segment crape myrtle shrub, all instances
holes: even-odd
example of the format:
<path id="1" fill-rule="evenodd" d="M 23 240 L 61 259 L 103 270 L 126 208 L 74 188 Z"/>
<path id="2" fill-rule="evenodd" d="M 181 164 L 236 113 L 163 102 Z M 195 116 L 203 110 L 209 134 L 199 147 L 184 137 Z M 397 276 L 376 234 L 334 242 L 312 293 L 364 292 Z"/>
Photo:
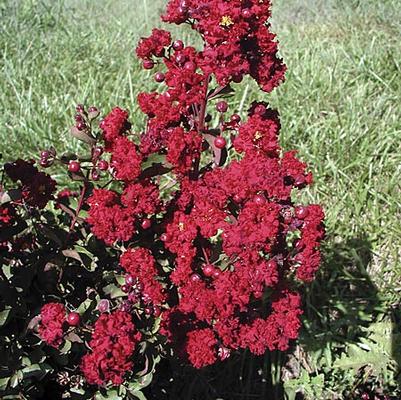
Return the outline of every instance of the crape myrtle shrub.
<path id="1" fill-rule="evenodd" d="M 46 395 L 85 398 L 112 396 L 142 397 L 141 389 L 151 382 L 159 357 L 173 357 L 198 369 L 225 360 L 234 352 L 247 348 L 255 355 L 274 350 L 286 350 L 291 340 L 297 338 L 302 311 L 299 291 L 303 283 L 312 281 L 320 263 L 319 245 L 324 235 L 322 208 L 318 205 L 294 205 L 294 191 L 303 189 L 312 182 L 312 176 L 293 151 L 282 151 L 278 139 L 280 127 L 279 114 L 263 102 L 252 102 L 245 118 L 231 113 L 225 100 L 246 75 L 254 78 L 262 91 L 271 92 L 284 78 L 285 66 L 277 54 L 277 43 L 269 25 L 270 1 L 244 0 L 171 0 L 163 17 L 164 22 L 188 25 L 203 38 L 203 47 L 199 50 L 173 39 L 167 30 L 154 29 L 150 37 L 141 39 L 135 51 L 146 69 L 153 70 L 158 91 L 138 94 L 138 104 L 147 122 L 141 133 L 132 132 L 128 111 L 116 106 L 100 121 L 98 108 L 79 105 L 71 134 L 87 146 L 88 155 L 58 154 L 54 148 L 42 151 L 38 162 L 19 160 L 4 165 L 0 211 L 1 291 L 1 352 L 0 387 L 4 394 L 37 398 Z M 40 171 L 56 163 L 64 164 L 72 181 L 80 183 L 78 191 L 62 190 L 49 175 Z"/>

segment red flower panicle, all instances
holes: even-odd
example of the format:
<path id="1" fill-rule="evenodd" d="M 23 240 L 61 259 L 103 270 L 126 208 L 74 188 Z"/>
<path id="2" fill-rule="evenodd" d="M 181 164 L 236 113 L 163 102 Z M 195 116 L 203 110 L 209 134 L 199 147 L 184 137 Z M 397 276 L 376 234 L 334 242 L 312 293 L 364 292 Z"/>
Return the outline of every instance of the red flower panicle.
<path id="1" fill-rule="evenodd" d="M 199 60 L 202 70 L 208 74 L 214 74 L 219 84 L 226 85 L 232 81 L 237 82 L 241 81 L 243 77 L 248 74 L 252 76 L 260 86 L 262 90 L 269 92 L 284 79 L 285 65 L 277 55 L 277 44 L 274 34 L 270 32 L 267 22 L 271 15 L 270 8 L 270 1 L 263 1 L 251 0 L 246 2 L 239 0 L 207 0 L 200 3 L 195 0 L 187 0 L 183 8 L 180 0 L 171 0 L 168 4 L 166 13 L 163 17 L 164 21 L 179 24 L 191 21 L 192 28 L 201 34 L 205 42 L 205 47 L 199 55 Z"/>
<path id="2" fill-rule="evenodd" d="M 126 136 L 130 126 L 127 112 L 116 107 L 102 122 L 103 137 L 107 151 L 111 153 L 111 168 L 122 192 L 96 188 L 87 202 L 90 206 L 88 220 L 94 234 L 109 246 L 122 241 L 128 246 L 121 256 L 120 263 L 130 278 L 140 282 L 142 300 L 162 311 L 161 332 L 179 355 L 198 368 L 228 357 L 232 351 L 247 348 L 258 356 L 268 350 L 286 350 L 300 330 L 301 300 L 293 280 L 312 281 L 320 264 L 320 244 L 324 237 L 323 212 L 319 205 L 294 205 L 292 193 L 312 183 L 312 176 L 293 151 L 283 152 L 279 140 L 280 122 L 278 113 L 263 102 L 254 102 L 250 105 L 247 118 L 229 114 L 233 106 L 221 98 L 246 76 L 252 77 L 263 91 L 269 92 L 284 79 L 285 66 L 277 54 L 278 46 L 270 27 L 270 1 L 243 0 L 169 0 L 163 20 L 180 25 L 186 22 L 203 37 L 204 46 L 199 50 L 173 39 L 168 31 L 154 29 L 150 37 L 141 39 L 136 51 L 146 69 L 156 68 L 154 77 L 159 89 L 138 95 L 139 108 L 147 117 L 145 130 L 131 140 Z M 89 382 L 121 381 L 122 375 L 99 379 L 99 364 L 95 351 L 84 359 L 85 370 L 96 370 L 96 374 L 88 378 Z M 219 111 L 215 120 L 208 113 L 212 109 Z"/>

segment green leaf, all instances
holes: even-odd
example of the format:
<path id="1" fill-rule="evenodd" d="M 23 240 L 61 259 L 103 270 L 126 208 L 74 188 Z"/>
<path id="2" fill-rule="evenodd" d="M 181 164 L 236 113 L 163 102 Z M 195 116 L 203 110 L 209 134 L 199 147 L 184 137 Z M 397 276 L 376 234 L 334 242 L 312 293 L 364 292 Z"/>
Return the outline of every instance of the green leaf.
<path id="1" fill-rule="evenodd" d="M 11 202 L 11 198 L 9 194 L 6 192 L 0 192 L 0 205 L 2 205 L 6 203 Z"/>
<path id="2" fill-rule="evenodd" d="M 308 372 L 304 369 L 302 369 L 302 372 L 299 378 L 289 380 L 284 383 L 284 387 L 288 400 L 295 400 L 297 393 L 302 393 L 305 397 L 305 399 L 321 399 L 323 394 L 324 386 L 324 375 L 320 374 L 315 376 L 310 376 Z"/>
<path id="3" fill-rule="evenodd" d="M 0 378 L 0 390 L 5 390 L 7 387 L 10 380 L 10 377 L 6 377 L 4 378 Z"/>
<path id="4" fill-rule="evenodd" d="M 10 189 L 9 191 L 5 192 L 0 191 L 0 205 L 13 201 L 17 201 L 21 199 L 22 195 L 22 193 L 20 189 Z"/>
<path id="5" fill-rule="evenodd" d="M 29 357 L 25 356 L 22 357 L 22 362 L 21 364 L 26 367 L 31 366 L 33 364 L 30 359 Z"/>
<path id="6" fill-rule="evenodd" d="M 144 392 L 138 391 L 134 392 L 131 394 L 140 400 L 147 400 L 145 395 L 142 393 Z"/>
<path id="7" fill-rule="evenodd" d="M 65 249 L 67 250 L 63 250 L 62 253 L 65 257 L 74 259 L 82 264 L 83 264 L 83 262 L 79 254 L 76 250 L 72 249 Z"/>
<path id="8" fill-rule="evenodd" d="M 83 343 L 83 340 L 74 332 L 69 332 L 64 338 L 72 343 Z"/>
<path id="9" fill-rule="evenodd" d="M 22 369 L 22 372 L 24 376 L 24 379 L 35 376 L 39 376 L 43 375 L 43 372 L 41 366 L 38 364 L 33 364 Z"/>
<path id="10" fill-rule="evenodd" d="M 12 278 L 13 275 L 12 270 L 10 265 L 3 265 L 2 268 L 2 270 L 4 274 L 8 280 Z"/>
<path id="11" fill-rule="evenodd" d="M 73 127 L 72 127 L 70 131 L 72 136 L 79 140 L 84 142 L 92 146 L 96 144 L 96 141 L 88 132 L 84 131 L 79 131 L 75 126 Z"/>
<path id="12" fill-rule="evenodd" d="M 15 372 L 10 379 L 10 385 L 12 388 L 16 388 L 22 380 L 23 378 L 23 374 L 21 370 L 19 370 Z"/>
<path id="13" fill-rule="evenodd" d="M 148 386 L 151 382 L 153 378 L 153 372 L 151 372 L 147 374 L 140 378 L 139 378 L 138 382 L 140 386 L 141 390 L 142 389 Z"/>
<path id="14" fill-rule="evenodd" d="M 118 394 L 117 390 L 113 389 L 112 390 L 108 390 L 106 393 L 102 394 L 100 391 L 95 394 L 95 400 L 122 400 L 123 398 Z"/>
<path id="15" fill-rule="evenodd" d="M 0 313 L 0 327 L 2 327 L 6 324 L 9 317 L 11 311 L 11 307 L 7 307 L 6 305 L 6 308 L 2 311 Z"/>
<path id="16" fill-rule="evenodd" d="M 361 338 L 359 343 L 349 345 L 346 352 L 342 354 L 340 358 L 333 363 L 333 367 L 345 370 L 352 369 L 355 373 L 363 367 L 369 365 L 376 375 L 384 374 L 387 369 L 395 367 L 395 362 L 391 356 L 392 352 L 391 345 L 392 325 L 391 321 L 382 321 L 371 325 L 364 330 L 368 333 L 367 338 Z"/>
<path id="17" fill-rule="evenodd" d="M 227 85 L 223 87 L 218 87 L 209 91 L 208 96 L 208 100 L 214 99 L 221 98 L 231 97 L 234 93 L 235 92 L 233 88 L 229 85 Z"/>
<path id="18" fill-rule="evenodd" d="M 97 265 L 96 263 L 97 259 L 94 255 L 82 247 L 80 246 L 74 246 L 74 248 L 72 249 L 67 249 L 62 251 L 62 253 L 65 257 L 74 259 L 80 263 L 83 267 L 91 271 L 95 270 L 95 269 Z"/>
<path id="19" fill-rule="evenodd" d="M 152 166 L 154 164 L 162 164 L 162 165 L 166 163 L 166 157 L 165 155 L 161 155 L 157 153 L 153 153 L 143 162 L 142 163 L 142 168 L 143 170 L 147 168 Z"/>
<path id="20" fill-rule="evenodd" d="M 156 318 L 151 332 L 152 334 L 156 334 L 159 331 L 161 323 L 161 317 L 157 317 L 159 318 Z"/>
<path id="21" fill-rule="evenodd" d="M 121 275 L 118 275 L 115 277 L 118 284 L 121 285 L 125 284 L 125 277 Z"/>
<path id="22" fill-rule="evenodd" d="M 140 179 L 144 179 L 149 178 L 160 175 L 163 175 L 171 171 L 171 167 L 166 166 L 163 164 L 159 163 L 157 164 L 153 164 L 149 167 L 143 170 L 139 178 Z"/>
<path id="23" fill-rule="evenodd" d="M 72 343 L 68 340 L 66 340 L 64 344 L 60 350 L 60 351 L 61 354 L 65 354 L 69 352 L 72 346 Z"/>
<path id="24" fill-rule="evenodd" d="M 118 287 L 114 284 L 109 284 L 103 288 L 103 292 L 107 295 L 109 295 L 112 299 L 126 296 L 126 294 Z"/>
<path id="25" fill-rule="evenodd" d="M 90 299 L 86 299 L 85 301 L 81 303 L 79 307 L 77 308 L 76 312 L 80 314 L 81 315 L 85 313 L 91 306 L 93 302 L 94 301 Z"/>
<path id="26" fill-rule="evenodd" d="M 81 388 L 79 388 L 73 387 L 75 388 L 71 388 L 70 391 L 70 392 L 75 393 L 80 395 L 84 395 L 85 394 L 85 390 Z"/>

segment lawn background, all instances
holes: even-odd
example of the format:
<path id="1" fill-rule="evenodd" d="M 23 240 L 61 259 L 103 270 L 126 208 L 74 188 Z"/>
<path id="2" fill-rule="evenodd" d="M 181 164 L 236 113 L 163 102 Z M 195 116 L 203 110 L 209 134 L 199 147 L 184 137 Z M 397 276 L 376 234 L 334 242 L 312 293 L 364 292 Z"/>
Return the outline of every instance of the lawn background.
<path id="1" fill-rule="evenodd" d="M 263 94 L 250 82 L 238 86 L 236 97 L 230 100 L 230 109 L 243 113 L 253 99 L 266 100 L 280 111 L 282 123 L 281 140 L 285 150 L 298 149 L 302 159 L 308 162 L 315 176 L 315 185 L 306 195 L 305 201 L 322 203 L 326 211 L 328 236 L 325 246 L 325 261 L 319 278 L 306 295 L 306 324 L 300 341 L 311 369 L 308 373 L 310 386 L 317 387 L 310 379 L 323 373 L 326 386 L 345 388 L 356 376 L 328 376 L 337 359 L 352 358 L 352 344 L 364 350 L 363 341 L 373 337 L 390 323 L 392 328 L 382 333 L 387 366 L 373 373 L 383 385 L 394 388 L 394 373 L 383 377 L 385 369 L 394 369 L 391 359 L 400 362 L 397 343 L 401 281 L 400 247 L 401 229 L 401 9 L 399 0 L 275 0 L 273 10 L 273 26 L 280 42 L 281 52 L 288 66 L 286 82 L 270 95 Z M 0 0 L 0 152 L 5 160 L 22 157 L 37 157 L 40 149 L 53 144 L 59 151 L 77 150 L 79 144 L 68 135 L 76 103 L 94 104 L 107 113 L 115 104 L 130 110 L 134 126 L 139 130 L 143 124 L 143 118 L 138 112 L 135 99 L 139 92 L 157 87 L 151 78 L 152 73 L 141 70 L 134 54 L 135 44 L 140 36 L 146 36 L 158 21 L 164 1 L 152 0 L 64 0 L 20 1 Z M 176 36 L 188 40 L 190 31 L 180 32 L 173 26 Z M 297 357 L 301 370 L 308 370 Z"/>

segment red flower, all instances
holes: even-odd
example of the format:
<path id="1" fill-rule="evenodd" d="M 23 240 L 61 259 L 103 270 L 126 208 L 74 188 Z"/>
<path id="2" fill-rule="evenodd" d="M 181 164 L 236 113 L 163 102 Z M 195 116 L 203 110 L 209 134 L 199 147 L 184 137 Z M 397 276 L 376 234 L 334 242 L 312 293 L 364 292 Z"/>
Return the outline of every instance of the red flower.
<path id="1" fill-rule="evenodd" d="M 120 203 L 118 195 L 115 192 L 103 189 L 95 189 L 87 201 L 90 206 L 87 221 L 91 226 L 92 233 L 100 239 L 104 240 L 106 244 L 112 245 L 116 240 L 125 241 L 129 240 L 133 235 L 135 231 L 134 222 L 134 217 L 129 209 L 123 207 Z"/>
<path id="2" fill-rule="evenodd" d="M 131 125 L 128 120 L 128 112 L 116 106 L 101 122 L 100 126 L 103 131 L 103 135 L 106 143 L 110 144 L 115 141 L 118 137 L 122 136 L 124 133 L 130 129 Z"/>
<path id="3" fill-rule="evenodd" d="M 89 344 L 92 350 L 82 358 L 81 365 L 81 369 L 88 383 L 93 384 L 102 385 L 110 382 L 114 385 L 121 385 L 124 381 L 124 375 L 132 369 L 133 363 L 131 359 L 137 344 L 141 338 L 141 334 L 136 329 L 129 314 L 122 311 L 116 311 L 110 314 L 102 314 L 96 322 L 94 328 L 91 340 Z"/>
<path id="4" fill-rule="evenodd" d="M 181 128 L 175 128 L 170 134 L 168 141 L 167 161 L 171 163 L 175 168 L 175 173 L 184 174 L 190 171 L 196 159 L 200 157 L 201 146 L 203 137 L 194 131 L 186 132 Z"/>
<path id="5" fill-rule="evenodd" d="M 3 227 L 8 225 L 12 225 L 15 220 L 16 214 L 15 207 L 10 204 L 5 203 L 7 204 L 0 205 L 0 226 Z"/>
<path id="6" fill-rule="evenodd" d="M 57 348 L 62 343 L 64 332 L 63 327 L 66 320 L 66 311 L 64 305 L 57 303 L 47 303 L 42 307 L 40 315 L 41 319 L 39 327 L 39 334 L 42 339 L 49 345 Z"/>
<path id="7" fill-rule="evenodd" d="M 217 341 L 214 334 L 212 330 L 208 328 L 190 331 L 187 335 L 186 350 L 188 358 L 192 365 L 196 368 L 201 368 L 205 366 L 213 364 L 217 359 Z"/>
<path id="8" fill-rule="evenodd" d="M 131 249 L 125 252 L 120 258 L 120 262 L 125 271 L 133 277 L 138 279 L 143 285 L 143 295 L 155 305 L 161 304 L 165 301 L 165 297 L 162 285 L 157 281 L 158 269 L 157 271 L 155 260 L 149 250 L 142 248 L 138 248 L 136 249 Z"/>
<path id="9" fill-rule="evenodd" d="M 152 35 L 148 38 L 142 38 L 139 43 L 136 49 L 136 53 L 138 57 L 143 59 L 147 59 L 153 56 L 153 55 L 159 57 L 163 55 L 165 47 L 169 46 L 171 42 L 171 34 L 167 31 L 159 29 L 152 29 Z"/>
<path id="10" fill-rule="evenodd" d="M 128 184 L 124 190 L 121 196 L 121 202 L 124 206 L 128 208 L 132 214 L 153 214 L 160 210 L 161 204 L 160 196 L 159 191 L 157 186 L 148 181 L 140 181 L 142 182 Z"/>
<path id="11" fill-rule="evenodd" d="M 238 135 L 234 142 L 235 149 L 239 152 L 244 152 L 251 156 L 252 156 L 256 153 L 260 153 L 275 157 L 277 157 L 279 148 L 278 139 L 280 124 L 277 111 L 269 110 L 262 114 L 254 114 L 244 123 L 240 126 Z"/>
<path id="12" fill-rule="evenodd" d="M 113 144 L 112 151 L 111 164 L 114 170 L 114 175 L 116 179 L 126 181 L 133 181 L 140 175 L 141 171 L 141 167 L 142 157 L 138 150 L 136 145 L 126 137 L 120 137 L 115 140 Z"/>
<path id="13" fill-rule="evenodd" d="M 191 26 L 203 36 L 205 43 L 205 47 L 202 53 L 201 67 L 206 74 L 214 73 L 218 82 L 222 86 L 229 84 L 232 80 L 239 82 L 245 74 L 249 74 L 256 80 L 262 90 L 269 92 L 283 80 L 286 68 L 284 64 L 277 54 L 277 44 L 275 40 L 275 35 L 271 33 L 266 23 L 271 16 L 269 0 L 261 2 L 253 0 L 245 3 L 240 0 L 209 0 L 203 1 L 201 6 L 194 0 L 186 0 L 186 6 L 182 7 L 179 0 L 170 0 L 167 7 L 167 12 L 163 17 L 163 21 L 179 24 L 192 20 Z"/>

